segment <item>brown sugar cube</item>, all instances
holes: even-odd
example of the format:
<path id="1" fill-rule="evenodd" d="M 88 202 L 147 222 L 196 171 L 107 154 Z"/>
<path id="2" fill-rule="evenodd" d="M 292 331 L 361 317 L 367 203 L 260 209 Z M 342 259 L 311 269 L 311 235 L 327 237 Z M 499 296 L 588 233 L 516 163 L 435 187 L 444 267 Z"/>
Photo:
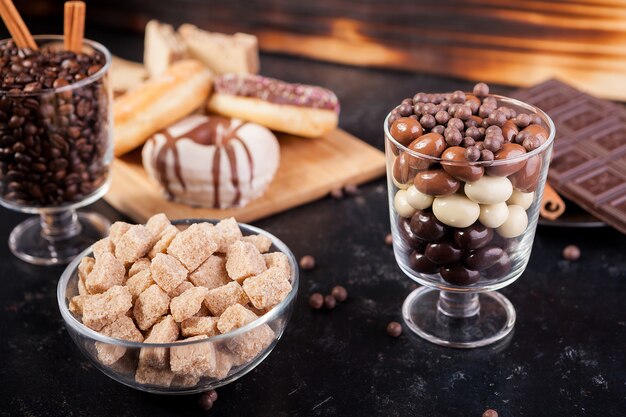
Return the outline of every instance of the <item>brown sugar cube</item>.
<path id="1" fill-rule="evenodd" d="M 207 260 L 194 271 L 189 274 L 189 280 L 196 286 L 202 286 L 208 288 L 209 290 L 221 286 L 230 282 L 231 281 L 226 270 L 226 260 L 223 256 L 215 255 L 211 255 Z"/>
<path id="2" fill-rule="evenodd" d="M 167 253 L 178 259 L 189 271 L 193 271 L 201 265 L 210 255 L 214 253 L 217 248 L 216 244 L 204 230 L 202 224 L 192 224 L 185 230 L 177 234 L 167 249 Z"/>
<path id="3" fill-rule="evenodd" d="M 68 304 L 68 307 L 70 311 L 71 312 L 75 315 L 80 316 L 83 314 L 83 307 L 86 300 L 88 299 L 89 295 L 78 295 L 71 298 Z"/>
<path id="4" fill-rule="evenodd" d="M 150 217 L 146 223 L 145 227 L 149 230 L 153 237 L 153 242 L 155 243 L 162 238 L 164 231 L 172 224 L 164 213 L 160 213 Z"/>
<path id="5" fill-rule="evenodd" d="M 249 361 L 255 357 L 271 344 L 274 338 L 274 333 L 268 325 L 264 324 L 254 328 L 242 335 L 232 338 L 226 343 L 231 353 L 235 354 L 234 363 L 238 365 Z M 238 328 L 242 327 L 258 318 L 253 312 L 240 305 L 232 305 L 220 316 L 217 326 L 221 333 L 227 333 Z"/>
<path id="6" fill-rule="evenodd" d="M 245 307 L 251 311 L 256 315 L 260 317 L 261 316 L 267 313 L 272 308 L 264 309 L 259 309 L 255 307 L 251 304 L 248 304 L 243 307 Z"/>
<path id="7" fill-rule="evenodd" d="M 177 340 L 179 335 L 179 327 L 170 315 L 165 317 L 158 323 L 154 325 L 145 339 L 143 343 L 171 343 Z M 154 348 L 145 347 L 140 349 L 139 362 L 157 368 L 167 367 L 169 359 L 169 353 L 168 348 Z"/>
<path id="8" fill-rule="evenodd" d="M 148 256 L 151 260 L 159 253 L 166 253 L 167 249 L 173 240 L 180 231 L 176 226 L 170 224 L 162 233 L 161 238 L 157 241 L 149 252 Z"/>
<path id="9" fill-rule="evenodd" d="M 189 289 L 194 287 L 194 286 L 191 282 L 187 281 L 183 281 L 180 285 L 173 290 L 169 292 L 168 291 L 168 296 L 172 299 L 179 296 Z"/>
<path id="10" fill-rule="evenodd" d="M 217 252 L 222 253 L 227 253 L 228 247 L 236 241 L 242 238 L 242 234 L 237 222 L 233 217 L 224 219 L 215 225 L 216 226 L 209 231 L 213 239 L 218 244 Z"/>
<path id="11" fill-rule="evenodd" d="M 145 269 L 137 273 L 132 276 L 126 281 L 126 285 L 133 298 L 133 301 L 135 301 L 139 295 L 150 287 L 154 283 L 149 269 Z"/>
<path id="12" fill-rule="evenodd" d="M 214 316 L 219 316 L 230 306 L 237 304 L 247 304 L 249 300 L 248 299 L 240 284 L 231 281 L 230 283 L 214 289 L 210 290 L 205 298 L 205 305 Z"/>
<path id="13" fill-rule="evenodd" d="M 190 283 L 191 287 L 178 296 L 172 299 L 170 305 L 171 313 L 176 322 L 181 322 L 184 320 L 194 316 L 199 311 L 206 296 L 209 290 L 204 287 L 195 287 Z"/>
<path id="14" fill-rule="evenodd" d="M 217 379 L 224 379 L 229 373 L 233 365 L 233 355 L 229 352 L 218 349 L 216 351 L 216 369 L 212 371 L 205 374 L 205 376 Z"/>
<path id="15" fill-rule="evenodd" d="M 198 384 L 202 376 L 191 374 L 176 374 L 172 382 L 172 386 L 189 388 L 194 386 Z"/>
<path id="16" fill-rule="evenodd" d="M 195 317 L 207 317 L 211 315 L 210 312 L 203 302 L 200 309 L 194 316 Z"/>
<path id="17" fill-rule="evenodd" d="M 184 281 L 186 280 L 188 272 L 182 264 L 174 257 L 166 254 L 158 253 L 152 261 L 150 269 L 152 278 L 161 288 L 167 292 L 173 291 L 177 287 Z"/>
<path id="18" fill-rule="evenodd" d="M 170 367 L 173 372 L 177 374 L 187 374 L 200 376 L 210 372 L 214 372 L 216 368 L 216 352 L 214 344 L 205 340 L 204 342 L 196 343 L 189 345 L 170 347 Z M 191 337 L 178 342 L 185 342 L 208 339 L 207 335 L 200 335 Z"/>
<path id="19" fill-rule="evenodd" d="M 161 318 L 161 317 L 168 312 L 170 299 L 167 294 L 157 285 L 152 285 L 139 295 L 134 305 L 133 312 L 134 317 L 140 329 L 144 331 L 148 329 Z"/>
<path id="20" fill-rule="evenodd" d="M 198 336 L 199 335 L 214 336 L 219 334 L 217 327 L 218 318 L 214 317 L 191 317 L 181 322 L 181 332 L 184 337 Z"/>
<path id="21" fill-rule="evenodd" d="M 262 235 L 248 235 L 250 236 L 245 236 L 241 238 L 242 241 L 252 243 L 258 249 L 260 253 L 264 253 L 268 252 L 271 247 L 272 243 L 271 239 L 266 236 Z"/>
<path id="22" fill-rule="evenodd" d="M 227 249 L 226 263 L 226 267 L 229 277 L 234 280 L 242 280 L 248 277 L 260 274 L 267 269 L 264 258 L 255 246 L 248 242 L 236 241 Z"/>
<path id="23" fill-rule="evenodd" d="M 135 381 L 141 384 L 160 386 L 163 387 L 170 387 L 175 376 L 176 375 L 167 368 L 156 368 L 140 361 L 135 376 Z"/>
<path id="24" fill-rule="evenodd" d="M 122 236 L 115 247 L 115 256 L 123 262 L 127 264 L 132 263 L 145 256 L 149 251 L 153 243 L 153 237 L 148 229 L 141 225 L 133 225 Z"/>
<path id="25" fill-rule="evenodd" d="M 150 268 L 151 260 L 148 258 L 141 258 L 136 261 L 136 262 L 132 264 L 128 271 L 128 277 L 132 277 L 139 272 Z"/>
<path id="26" fill-rule="evenodd" d="M 135 325 L 132 319 L 126 316 L 122 316 L 112 323 L 102 328 L 101 333 L 107 336 L 118 339 L 136 342 L 142 342 L 144 339 L 141 333 Z M 126 352 L 126 348 L 122 346 L 110 344 L 102 342 L 96 342 L 95 345 L 99 361 L 106 365 L 111 365 L 119 360 Z"/>
<path id="27" fill-rule="evenodd" d="M 283 270 L 277 267 L 273 267 L 260 274 L 257 276 L 246 279 L 243 284 L 243 288 L 254 307 L 258 309 L 269 309 L 281 302 L 290 292 L 292 288 Z"/>
<path id="28" fill-rule="evenodd" d="M 103 254 L 107 253 L 114 254 L 115 250 L 115 247 L 111 239 L 107 237 L 99 240 L 92 245 L 92 249 L 94 256 L 96 260 L 100 259 Z"/>
<path id="29" fill-rule="evenodd" d="M 91 257 L 85 257 L 81 259 L 81 260 L 78 266 L 78 278 L 77 282 L 78 290 L 79 295 L 88 295 L 89 293 L 86 287 L 85 283 L 88 276 L 91 272 L 95 264 L 95 259 Z"/>
<path id="30" fill-rule="evenodd" d="M 111 253 L 103 253 L 96 261 L 91 272 L 87 277 L 85 284 L 86 288 L 91 294 L 102 293 L 106 291 L 110 288 L 116 285 L 121 285 L 124 283 L 126 270 L 121 262 Z"/>
<path id="31" fill-rule="evenodd" d="M 119 221 L 114 223 L 113 223 L 109 229 L 109 237 L 115 246 L 116 246 L 123 235 L 129 230 L 132 225 L 128 223 Z"/>
<path id="32" fill-rule="evenodd" d="M 271 253 L 265 254 L 263 256 L 266 263 L 267 269 L 277 267 L 281 269 L 289 281 L 291 281 L 292 273 L 291 268 L 288 257 L 284 253 L 280 252 L 275 252 Z"/>
<path id="33" fill-rule="evenodd" d="M 127 288 L 122 286 L 114 286 L 102 294 L 89 295 L 83 303 L 83 324 L 92 329 L 97 331 L 101 330 L 104 326 L 113 322 L 120 316 L 125 314 L 132 306 L 132 298 Z"/>

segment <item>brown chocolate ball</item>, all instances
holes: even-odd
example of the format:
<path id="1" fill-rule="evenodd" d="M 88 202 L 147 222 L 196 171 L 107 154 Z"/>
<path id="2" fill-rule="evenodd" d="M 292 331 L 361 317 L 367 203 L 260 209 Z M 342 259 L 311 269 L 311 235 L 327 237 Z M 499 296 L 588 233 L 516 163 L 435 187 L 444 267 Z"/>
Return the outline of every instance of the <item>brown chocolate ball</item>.
<path id="1" fill-rule="evenodd" d="M 444 137 L 447 144 L 451 146 L 457 146 L 462 142 L 463 138 L 461 132 L 457 129 L 453 127 L 449 127 L 445 129 L 444 133 Z"/>
<path id="2" fill-rule="evenodd" d="M 479 158 L 483 161 L 492 161 L 494 160 L 494 156 L 493 152 L 487 149 L 483 149 L 482 151 L 481 149 L 481 158 Z"/>
<path id="3" fill-rule="evenodd" d="M 337 301 L 332 295 L 327 295 L 325 296 L 324 297 L 324 307 L 329 310 L 335 309 Z"/>
<path id="4" fill-rule="evenodd" d="M 457 90 L 452 93 L 450 100 L 453 103 L 464 103 L 466 100 L 466 96 L 464 92 L 460 90 Z"/>
<path id="5" fill-rule="evenodd" d="M 358 185 L 354 184 L 346 184 L 343 189 L 346 195 L 351 196 L 355 196 L 359 194 L 359 190 Z"/>
<path id="6" fill-rule="evenodd" d="M 385 244 L 388 246 L 392 246 L 393 244 L 393 237 L 391 233 L 390 233 L 385 236 Z"/>
<path id="7" fill-rule="evenodd" d="M 347 299 L 348 295 L 347 290 L 342 286 L 336 286 L 331 289 L 331 294 L 335 299 L 335 300 L 339 302 L 343 302 Z"/>
<path id="8" fill-rule="evenodd" d="M 574 245 L 568 245 L 563 249 L 563 253 L 562 254 L 564 259 L 571 261 L 575 261 L 579 259 L 581 255 L 581 252 L 578 246 Z"/>
<path id="9" fill-rule="evenodd" d="M 343 193 L 341 189 L 342 188 L 335 188 L 331 190 L 330 195 L 333 199 L 340 199 L 343 197 Z"/>
<path id="10" fill-rule="evenodd" d="M 310 295 L 309 300 L 309 306 L 314 309 L 320 309 L 324 304 L 324 296 L 320 293 L 315 293 Z"/>
<path id="11" fill-rule="evenodd" d="M 463 121 L 468 120 L 472 114 L 471 110 L 468 106 L 464 105 L 463 105 L 458 107 L 454 114 L 454 117 L 459 119 Z"/>
<path id="12" fill-rule="evenodd" d="M 530 117 L 529 115 L 525 113 L 521 113 L 516 116 L 513 120 L 516 125 L 520 128 L 524 128 L 528 126 L 530 123 Z"/>
<path id="13" fill-rule="evenodd" d="M 424 114 L 420 119 L 419 123 L 426 129 L 431 129 L 437 124 L 436 121 L 435 117 L 431 114 Z"/>
<path id="14" fill-rule="evenodd" d="M 403 103 L 405 104 L 401 104 L 398 108 L 398 112 L 401 116 L 406 117 L 411 116 L 409 115 L 413 114 L 413 106 L 412 106 L 407 103 Z"/>
<path id="15" fill-rule="evenodd" d="M 415 139 L 423 134 L 423 129 L 421 124 L 415 119 L 411 117 L 402 117 L 393 122 L 390 129 L 390 133 L 395 140 L 406 146 L 409 144 Z"/>
<path id="16" fill-rule="evenodd" d="M 393 321 L 389 323 L 388 324 L 386 328 L 387 334 L 392 337 L 399 337 L 402 333 L 402 325 L 397 322 Z"/>
<path id="17" fill-rule="evenodd" d="M 473 88 L 473 94 L 477 96 L 478 97 L 483 97 L 488 95 L 489 93 L 489 86 L 486 84 L 482 82 L 476 84 Z"/>
<path id="18" fill-rule="evenodd" d="M 301 258 L 299 262 L 300 268 L 304 270 L 309 270 L 315 267 L 315 261 L 314 257 L 309 255 L 306 255 Z"/>
<path id="19" fill-rule="evenodd" d="M 486 409 L 482 415 L 482 417 L 498 417 L 498 413 L 495 410 L 491 409 Z"/>
<path id="20" fill-rule="evenodd" d="M 487 120 L 490 125 L 502 126 L 506 121 L 507 120 L 506 116 L 503 112 L 496 110 L 489 114 Z"/>
<path id="21" fill-rule="evenodd" d="M 462 142 L 461 145 L 462 146 L 466 148 L 472 146 L 474 146 L 476 141 L 475 140 L 475 139 L 469 136 L 465 136 L 467 137 L 464 137 Z"/>
<path id="22" fill-rule="evenodd" d="M 449 121 L 450 117 L 449 113 L 447 111 L 441 110 L 442 111 L 438 111 L 435 115 L 435 120 L 436 120 L 438 124 L 444 125 Z"/>
<path id="23" fill-rule="evenodd" d="M 479 160 L 481 156 L 481 151 L 475 146 L 471 146 L 466 148 L 465 153 L 465 158 L 469 161 L 474 162 Z"/>
<path id="24" fill-rule="evenodd" d="M 213 406 L 218 397 L 217 393 L 215 390 L 210 390 L 201 394 L 198 400 L 198 403 L 201 408 L 206 411 L 210 410 Z"/>
<path id="25" fill-rule="evenodd" d="M 445 126 L 441 125 L 437 125 L 431 129 L 431 132 L 437 133 L 441 135 L 443 135 L 443 134 L 445 130 Z"/>
<path id="26" fill-rule="evenodd" d="M 426 93 L 420 92 L 416 94 L 415 94 L 413 98 L 414 103 L 426 103 L 430 101 L 430 100 L 429 96 Z"/>
<path id="27" fill-rule="evenodd" d="M 528 136 L 523 140 L 522 145 L 528 152 L 532 151 L 536 149 L 541 146 L 541 141 L 538 137 L 534 136 Z"/>
<path id="28" fill-rule="evenodd" d="M 451 118 L 448 122 L 447 127 L 451 127 L 461 131 L 463 130 L 465 126 L 462 120 L 461 120 L 457 118 Z"/>

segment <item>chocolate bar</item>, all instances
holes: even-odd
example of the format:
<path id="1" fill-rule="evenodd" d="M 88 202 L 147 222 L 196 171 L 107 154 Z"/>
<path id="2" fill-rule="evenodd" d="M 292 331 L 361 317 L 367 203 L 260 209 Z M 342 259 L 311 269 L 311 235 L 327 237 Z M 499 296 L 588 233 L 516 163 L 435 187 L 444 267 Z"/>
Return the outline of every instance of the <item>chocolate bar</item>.
<path id="1" fill-rule="evenodd" d="M 584 93 L 558 80 L 549 80 L 536 86 L 515 91 L 511 96 L 540 108 L 550 115 L 556 125 L 556 136 L 548 180 L 557 191 L 623 233 L 626 233 L 626 107 L 610 101 L 597 98 Z"/>

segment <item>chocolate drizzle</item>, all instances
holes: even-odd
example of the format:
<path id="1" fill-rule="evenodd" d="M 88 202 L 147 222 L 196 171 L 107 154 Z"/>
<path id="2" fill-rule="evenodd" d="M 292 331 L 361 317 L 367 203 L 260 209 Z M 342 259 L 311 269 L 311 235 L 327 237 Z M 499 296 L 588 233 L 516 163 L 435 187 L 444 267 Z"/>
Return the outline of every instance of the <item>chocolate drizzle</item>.
<path id="1" fill-rule="evenodd" d="M 251 185 L 254 178 L 254 167 L 251 152 L 245 143 L 237 134 L 239 129 L 244 126 L 245 122 L 235 122 L 229 118 L 217 116 L 210 116 L 202 123 L 178 137 L 173 137 L 166 128 L 162 133 L 166 141 L 160 149 L 155 146 L 153 155 L 154 169 L 157 174 L 159 182 L 163 185 L 168 198 L 173 199 L 174 195 L 171 190 L 167 176 L 167 168 L 166 159 L 169 151 L 173 154 L 175 175 L 182 187 L 186 190 L 186 185 L 182 175 L 181 162 L 176 144 L 178 140 L 186 138 L 202 145 L 216 147 L 213 158 L 212 169 L 214 192 L 214 208 L 220 208 L 220 181 L 222 157 L 222 148 L 226 154 L 230 167 L 231 181 L 236 193 L 232 205 L 238 205 L 241 200 L 241 185 L 238 170 L 238 160 L 234 145 L 237 142 L 241 144 L 246 154 L 250 170 L 249 181 Z"/>

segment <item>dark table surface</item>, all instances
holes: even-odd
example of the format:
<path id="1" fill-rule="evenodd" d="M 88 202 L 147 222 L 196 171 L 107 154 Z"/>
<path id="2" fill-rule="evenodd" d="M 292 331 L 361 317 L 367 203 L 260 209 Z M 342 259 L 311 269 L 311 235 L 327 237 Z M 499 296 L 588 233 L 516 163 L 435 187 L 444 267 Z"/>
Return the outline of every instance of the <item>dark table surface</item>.
<path id="1" fill-rule="evenodd" d="M 516 283 L 502 290 L 517 308 L 517 322 L 512 336 L 497 345 L 469 351 L 442 348 L 406 335 L 394 340 L 384 332 L 387 322 L 400 319 L 400 306 L 415 284 L 401 273 L 383 239 L 389 230 L 386 186 L 382 179 L 360 188 L 360 196 L 338 200 L 327 198 L 254 223 L 281 238 L 298 257 L 309 253 L 316 258 L 316 269 L 303 272 L 300 294 L 290 324 L 274 352 L 250 374 L 218 390 L 219 399 L 209 414 L 216 416 L 346 415 L 363 416 L 480 416 L 486 408 L 495 408 L 501 416 L 626 416 L 626 237 L 610 228 L 569 230 L 539 226 L 528 269 Z M 63 267 L 33 267 L 11 256 L 7 244 L 9 232 L 27 216 L 0 209 L 0 370 L 0 416 L 189 416 L 203 414 L 196 404 L 197 396 L 172 397 L 151 395 L 122 386 L 100 373 L 81 355 L 66 332 L 57 307 L 55 288 Z M 262 56 L 262 73 L 282 79 L 323 85 L 336 91 L 342 103 L 341 127 L 382 150 L 381 122 L 387 110 L 406 96 L 420 90 L 433 92 L 472 88 L 470 82 L 428 75 L 346 67 L 275 55 Z M 87 35 L 108 45 L 113 53 L 132 60 L 141 58 L 142 38 L 92 27 Z M 330 312 L 309 309 L 306 296 L 315 291 L 328 292 L 336 283 L 347 287 L 350 299 Z M 583 255 L 577 263 L 563 260 L 560 253 L 566 244 L 578 244 Z M 90 207 L 114 220 L 125 218 L 102 201 Z M 34 33 L 62 30 L 46 21 L 31 25 Z M 512 89 L 494 86 L 492 91 L 505 94 Z"/>

